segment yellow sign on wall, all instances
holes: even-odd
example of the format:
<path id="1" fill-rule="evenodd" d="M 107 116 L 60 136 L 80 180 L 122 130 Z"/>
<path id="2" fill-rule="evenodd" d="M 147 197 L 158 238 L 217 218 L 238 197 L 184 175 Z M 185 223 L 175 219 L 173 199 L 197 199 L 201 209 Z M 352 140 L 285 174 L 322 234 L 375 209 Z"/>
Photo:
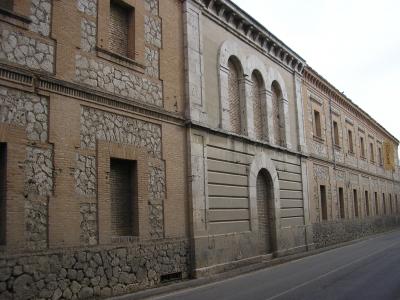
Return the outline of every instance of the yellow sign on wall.
<path id="1" fill-rule="evenodd" d="M 384 141 L 383 146 L 383 150 L 384 166 L 385 170 L 395 171 L 394 151 L 394 147 L 392 143 L 388 141 Z"/>

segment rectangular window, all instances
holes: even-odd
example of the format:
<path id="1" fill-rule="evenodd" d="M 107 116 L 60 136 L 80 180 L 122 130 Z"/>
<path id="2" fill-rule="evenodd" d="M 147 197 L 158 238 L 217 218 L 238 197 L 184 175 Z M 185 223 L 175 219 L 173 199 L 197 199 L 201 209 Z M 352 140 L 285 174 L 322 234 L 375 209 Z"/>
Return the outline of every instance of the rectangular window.
<path id="1" fill-rule="evenodd" d="M 137 165 L 136 161 L 125 160 L 112 158 L 110 160 L 110 184 L 111 206 L 111 232 L 113 236 L 131 236 L 138 235 L 137 194 Z"/>
<path id="2" fill-rule="evenodd" d="M 367 217 L 370 216 L 370 212 L 369 201 L 369 196 L 368 191 L 365 191 L 365 201 L 366 211 L 366 215 Z"/>
<path id="3" fill-rule="evenodd" d="M 397 194 L 395 195 L 396 203 L 396 213 L 399 214 L 400 213 L 399 208 L 399 203 Z"/>
<path id="4" fill-rule="evenodd" d="M 320 185 L 320 191 L 321 209 L 321 218 L 322 220 L 326 220 L 328 219 L 327 212 L 327 204 L 326 193 L 326 189 L 325 185 Z"/>
<path id="5" fill-rule="evenodd" d="M 362 137 L 360 137 L 360 152 L 361 152 L 360 154 L 362 158 L 365 158 L 365 151 L 364 138 Z"/>
<path id="6" fill-rule="evenodd" d="M 335 121 L 333 121 L 333 129 L 334 139 L 334 143 L 337 147 L 338 146 L 340 145 L 339 138 L 339 132 L 338 123 Z"/>
<path id="7" fill-rule="evenodd" d="M 374 151 L 374 147 L 373 143 L 370 143 L 370 160 L 371 162 L 375 162 Z"/>
<path id="8" fill-rule="evenodd" d="M 0 9 L 4 9 L 9 11 L 13 11 L 13 0 L 1 0 L 0 3 Z"/>
<path id="9" fill-rule="evenodd" d="M 134 58 L 134 8 L 127 5 L 125 5 L 122 1 L 112 0 L 110 2 L 109 37 L 109 50 L 117 54 L 125 57 Z"/>
<path id="10" fill-rule="evenodd" d="M 321 122 L 320 115 L 319 111 L 315 110 L 314 111 L 314 115 L 315 135 L 320 138 L 322 138 L 322 133 Z"/>
<path id="11" fill-rule="evenodd" d="M 380 146 L 378 149 L 379 164 L 381 167 L 383 164 L 382 150 Z"/>
<path id="12" fill-rule="evenodd" d="M 390 210 L 390 214 L 393 214 L 393 207 L 392 198 L 392 194 L 389 194 L 389 198 Z"/>
<path id="13" fill-rule="evenodd" d="M 340 212 L 340 216 L 343 220 L 345 217 L 345 213 L 344 200 L 344 196 L 343 189 L 341 186 L 338 191 L 339 197 Z"/>
<path id="14" fill-rule="evenodd" d="M 357 217 L 359 216 L 358 206 L 357 191 L 356 189 L 353 189 L 353 195 L 354 211 L 354 216 Z"/>
<path id="15" fill-rule="evenodd" d="M 7 156 L 6 158 L 7 151 L 6 144 L 4 143 L 0 143 L 0 245 L 5 245 L 6 241 L 6 180 L 7 174 L 6 175 L 7 160 Z"/>
<path id="16" fill-rule="evenodd" d="M 375 203 L 375 214 L 378 215 L 379 215 L 379 208 L 378 197 L 378 193 L 376 192 L 374 193 Z"/>
<path id="17" fill-rule="evenodd" d="M 382 197 L 383 205 L 383 212 L 385 216 L 387 214 L 386 203 L 385 197 L 385 193 L 382 194 L 383 198 Z"/>
<path id="18" fill-rule="evenodd" d="M 349 153 L 354 153 L 353 141 L 352 132 L 351 130 L 348 130 L 348 139 Z"/>

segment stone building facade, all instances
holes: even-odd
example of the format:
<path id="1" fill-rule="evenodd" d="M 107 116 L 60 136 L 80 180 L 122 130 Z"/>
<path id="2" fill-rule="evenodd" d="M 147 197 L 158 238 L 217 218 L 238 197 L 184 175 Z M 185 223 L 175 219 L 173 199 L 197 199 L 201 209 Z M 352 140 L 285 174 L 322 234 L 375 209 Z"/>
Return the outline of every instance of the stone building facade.
<path id="1" fill-rule="evenodd" d="M 267 260 L 274 256 L 279 256 L 306 250 L 312 242 L 312 237 L 308 209 L 305 147 L 302 96 L 301 91 L 304 60 L 239 8 L 229 1 L 193 1 L 184 2 L 184 18 L 187 106 L 188 131 L 190 150 L 189 160 L 191 181 L 191 198 L 194 272 L 196 276 L 202 276 L 245 264 Z"/>
<path id="2" fill-rule="evenodd" d="M 304 72 L 303 81 L 304 116 L 307 147 L 309 158 L 307 163 L 308 187 L 310 198 L 310 219 L 313 226 L 313 240 L 317 248 L 354 239 L 370 234 L 388 230 L 400 225 L 400 175 L 398 155 L 398 140 L 389 133 L 370 116 L 336 89 L 313 69 L 306 67 Z"/>
<path id="3" fill-rule="evenodd" d="M 184 118 L 184 71 L 181 2 L 173 0 L 74 0 L 62 1 L 40 0 L 18 1 L 0 1 L 0 144 L 1 160 L 0 209 L 0 299 L 81 299 L 117 295 L 155 286 L 172 278 L 186 278 L 189 273 L 188 212 L 186 184 L 186 132 Z"/>
<path id="4" fill-rule="evenodd" d="M 400 177 L 397 153 L 398 141 L 364 112 L 307 65 L 299 55 L 229 0 L 25 0 L 5 0 L 0 2 L 0 299 L 80 299 L 103 298 L 157 286 L 165 281 L 203 276 L 240 266 L 336 243 L 399 226 Z"/>

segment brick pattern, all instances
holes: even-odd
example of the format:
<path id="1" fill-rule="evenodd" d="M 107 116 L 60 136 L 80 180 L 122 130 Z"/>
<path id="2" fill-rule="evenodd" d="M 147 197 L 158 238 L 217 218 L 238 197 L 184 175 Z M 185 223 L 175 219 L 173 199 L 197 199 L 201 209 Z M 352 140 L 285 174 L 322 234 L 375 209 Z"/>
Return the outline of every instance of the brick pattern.
<path id="1" fill-rule="evenodd" d="M 6 163 L 7 165 L 6 156 L 7 147 L 6 149 L 6 143 L 0 143 L 0 245 L 4 245 L 5 244 L 6 222 Z"/>
<path id="2" fill-rule="evenodd" d="M 230 123 L 232 133 L 240 134 L 241 132 L 240 98 L 239 81 L 239 73 L 235 64 L 230 60 L 228 63 L 228 67 L 229 71 L 228 76 L 228 91 L 229 105 Z"/>
<path id="3" fill-rule="evenodd" d="M 113 52 L 118 54 L 122 56 L 128 56 L 128 31 L 129 20 L 131 9 L 129 9 L 120 5 L 115 1 L 111 0 L 110 2 L 109 33 L 110 34 L 109 41 L 109 49 Z"/>
<path id="4" fill-rule="evenodd" d="M 264 174 L 260 172 L 257 177 L 256 187 L 257 191 L 257 202 L 258 220 L 259 226 L 258 230 L 259 234 L 259 246 L 260 254 L 264 254 L 272 252 L 272 246 L 270 242 L 271 240 L 271 230 L 269 222 L 269 216 L 270 208 L 268 204 L 271 199 L 267 199 L 269 194 L 268 189 L 267 179 Z"/>
<path id="5" fill-rule="evenodd" d="M 133 162 L 131 161 L 115 159 L 111 158 L 110 163 L 110 185 L 111 207 L 111 234 L 114 236 L 133 236 L 133 214 L 134 202 L 138 200 L 134 198 L 134 194 L 135 194 L 133 181 L 135 176 L 133 168 Z"/>
<path id="6" fill-rule="evenodd" d="M 253 107 L 253 112 L 254 128 L 255 138 L 259 140 L 263 139 L 263 123 L 262 116 L 261 95 L 261 88 L 262 86 L 260 80 L 257 75 L 253 73 L 251 78 L 252 82 L 251 96 Z"/>

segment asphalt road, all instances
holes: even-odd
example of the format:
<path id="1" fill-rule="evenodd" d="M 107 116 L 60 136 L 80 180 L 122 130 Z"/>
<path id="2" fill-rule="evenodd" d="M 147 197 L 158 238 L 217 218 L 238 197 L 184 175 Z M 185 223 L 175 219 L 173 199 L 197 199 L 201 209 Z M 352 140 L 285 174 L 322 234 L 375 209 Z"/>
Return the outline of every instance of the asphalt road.
<path id="1" fill-rule="evenodd" d="M 255 300 L 260 299 L 264 300 L 275 299 L 321 299 L 325 300 L 332 299 L 349 299 L 353 300 L 360 299 L 376 299 L 383 300 L 400 299 L 400 232 L 396 231 L 388 234 L 382 235 L 340 248 L 273 267 L 246 274 L 233 278 L 202 286 L 152 298 L 153 299 L 182 299 L 186 300 L 241 299 Z"/>

